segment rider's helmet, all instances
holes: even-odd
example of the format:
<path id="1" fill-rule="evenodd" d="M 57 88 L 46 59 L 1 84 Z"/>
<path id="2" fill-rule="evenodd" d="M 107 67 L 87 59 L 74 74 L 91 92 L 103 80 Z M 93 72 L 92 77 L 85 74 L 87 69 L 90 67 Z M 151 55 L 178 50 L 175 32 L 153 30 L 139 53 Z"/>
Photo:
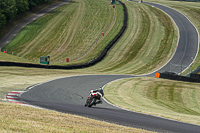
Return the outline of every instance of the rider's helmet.
<path id="1" fill-rule="evenodd" d="M 93 90 L 91 90 L 90 93 L 93 93 Z"/>

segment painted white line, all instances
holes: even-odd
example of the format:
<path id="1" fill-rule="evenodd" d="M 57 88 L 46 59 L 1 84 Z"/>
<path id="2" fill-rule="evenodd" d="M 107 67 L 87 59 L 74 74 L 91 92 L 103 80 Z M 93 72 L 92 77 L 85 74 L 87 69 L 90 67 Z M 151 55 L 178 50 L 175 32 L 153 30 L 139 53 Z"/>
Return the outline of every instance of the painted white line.
<path id="1" fill-rule="evenodd" d="M 200 125 L 198 125 L 190 123 L 180 121 L 168 118 L 158 116 L 149 114 L 142 113 L 130 110 L 117 106 L 113 104 L 108 101 L 103 97 L 103 100 L 109 104 L 113 106 L 126 111 L 135 113 L 144 115 L 149 116 L 153 116 L 158 118 L 162 118 L 163 119 L 172 121 L 177 122 L 183 123 L 191 125 L 200 126 Z M 105 84 L 102 88 L 104 89 L 104 87 L 108 84 L 117 80 L 120 80 L 118 79 L 111 81 Z M 129 78 L 133 78 L 135 77 L 131 77 Z M 121 79 L 123 79 L 122 77 Z"/>
<path id="2" fill-rule="evenodd" d="M 7 96 L 13 96 L 18 97 L 19 95 L 20 94 L 16 94 L 8 93 Z"/>
<path id="3" fill-rule="evenodd" d="M 171 9 L 181 14 L 187 19 L 188 19 L 188 20 L 195 29 L 197 33 L 198 37 L 198 46 L 196 54 L 192 61 L 188 66 L 188 67 L 183 70 L 182 72 L 183 72 L 188 69 L 195 60 L 199 51 L 199 33 L 197 29 L 193 23 L 191 22 L 189 18 L 188 18 L 182 13 L 175 9 L 169 7 L 165 5 L 163 5 L 156 3 L 151 3 L 153 4 L 157 4 Z M 161 10 L 165 13 L 173 20 L 176 25 L 176 26 L 178 29 L 179 34 L 180 32 L 179 28 L 172 17 L 167 13 L 161 9 L 157 7 L 156 8 L 160 10 Z M 171 59 L 162 67 L 158 70 L 160 70 L 161 69 L 169 63 L 174 56 L 175 55 L 173 55 Z M 177 50 L 178 44 L 179 44 L 180 34 L 179 35 L 178 41 L 176 49 L 174 53 L 175 54 Z M 151 74 L 155 73 L 156 71 L 153 72 L 153 73 L 149 73 Z"/>

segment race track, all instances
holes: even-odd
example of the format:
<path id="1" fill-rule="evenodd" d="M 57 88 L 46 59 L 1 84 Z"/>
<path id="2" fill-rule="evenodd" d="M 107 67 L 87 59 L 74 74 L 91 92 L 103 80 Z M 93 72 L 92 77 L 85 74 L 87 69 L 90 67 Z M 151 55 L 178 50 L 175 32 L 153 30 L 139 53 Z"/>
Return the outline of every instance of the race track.
<path id="1" fill-rule="evenodd" d="M 172 132 L 191 133 L 200 131 L 200 126 L 180 122 L 157 117 L 138 113 L 124 110 L 113 106 L 105 102 L 101 105 L 97 105 L 96 107 L 89 108 L 83 107 L 90 90 L 98 88 L 103 86 L 107 83 L 117 79 L 124 78 L 134 77 L 136 76 L 122 75 L 84 75 L 82 76 L 77 76 L 58 79 L 44 83 L 32 86 L 33 87 L 28 88 L 26 92 L 21 95 L 21 98 L 28 103 L 34 105 L 58 111 L 62 112 L 67 113 L 75 114 L 87 117 L 119 124 L 121 125 L 139 128 L 141 128 L 152 131 L 163 132 Z M 187 18 L 178 12 L 167 7 L 155 4 L 152 5 L 161 9 L 168 13 L 173 19 L 177 25 L 180 34 L 179 43 L 175 54 L 171 60 L 163 67 L 157 71 L 161 72 L 165 71 L 169 71 L 170 66 L 170 62 L 174 64 L 183 64 L 188 67 L 192 62 L 191 57 L 195 58 L 198 51 L 198 33 L 195 28 L 190 22 Z M 180 69 L 177 67 L 172 67 L 172 71 L 179 73 Z M 145 76 L 154 76 L 152 74 Z"/>
<path id="2" fill-rule="evenodd" d="M 74 114 L 105 121 L 122 125 L 127 126 L 141 128 L 148 130 L 161 132 L 165 131 L 170 132 L 189 132 L 191 133 L 196 131 L 200 131 L 200 127 L 198 126 L 188 124 L 169 120 L 152 116 L 123 110 L 108 104 L 104 101 L 103 105 L 98 105 L 92 108 L 84 107 L 85 102 L 90 90 L 96 88 L 100 87 L 109 82 L 121 78 L 126 78 L 134 76 L 118 75 L 87 75 L 85 76 L 78 76 L 59 79 L 31 87 L 26 93 L 22 94 L 22 99 L 30 104 L 54 110 L 61 112 Z"/>
<path id="3" fill-rule="evenodd" d="M 186 68 L 190 66 L 196 57 L 198 52 L 199 46 L 199 37 L 197 29 L 194 26 L 189 20 L 188 18 L 179 12 L 168 7 L 162 5 L 151 3 L 146 3 L 162 10 L 166 13 L 173 19 L 177 26 L 179 30 L 179 39 L 176 51 L 174 55 L 170 61 L 164 66 L 160 69 L 158 70 L 159 72 L 170 71 L 174 72 L 179 73 L 186 69 Z"/>

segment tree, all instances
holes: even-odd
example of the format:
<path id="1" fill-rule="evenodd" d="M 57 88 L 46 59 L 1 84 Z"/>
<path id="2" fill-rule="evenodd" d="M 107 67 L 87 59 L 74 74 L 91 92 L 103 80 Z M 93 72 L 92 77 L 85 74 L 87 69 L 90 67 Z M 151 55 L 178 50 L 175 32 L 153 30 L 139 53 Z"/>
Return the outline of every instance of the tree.
<path id="1" fill-rule="evenodd" d="M 52 0 L 41 0 L 42 3 L 48 3 Z"/>
<path id="2" fill-rule="evenodd" d="M 6 20 L 9 20 L 15 17 L 17 13 L 16 4 L 15 0 L 0 0 L 0 7 L 3 15 L 4 14 L 6 18 Z"/>
<path id="3" fill-rule="evenodd" d="M 6 18 L 4 14 L 2 14 L 2 11 L 0 7 L 0 28 L 4 26 L 6 23 Z"/>
<path id="4" fill-rule="evenodd" d="M 28 9 L 29 11 L 29 5 L 28 0 L 16 0 L 16 6 L 18 15 L 19 14 L 26 12 Z"/>
<path id="5" fill-rule="evenodd" d="M 29 8 L 32 9 L 32 8 L 37 6 L 39 4 L 39 0 L 28 0 L 29 2 Z"/>
<path id="6" fill-rule="evenodd" d="M 41 3 L 48 3 L 52 0 L 28 0 L 29 2 L 29 8 L 31 9 L 36 6 L 37 6 Z"/>
<path id="7" fill-rule="evenodd" d="M 0 28 L 2 28 L 7 22 L 8 21 L 12 19 L 17 15 L 15 14 L 20 14 L 25 12 L 30 9 L 32 9 L 32 8 L 37 6 L 41 3 L 47 3 L 51 1 L 52 0 L 0 0 Z"/>

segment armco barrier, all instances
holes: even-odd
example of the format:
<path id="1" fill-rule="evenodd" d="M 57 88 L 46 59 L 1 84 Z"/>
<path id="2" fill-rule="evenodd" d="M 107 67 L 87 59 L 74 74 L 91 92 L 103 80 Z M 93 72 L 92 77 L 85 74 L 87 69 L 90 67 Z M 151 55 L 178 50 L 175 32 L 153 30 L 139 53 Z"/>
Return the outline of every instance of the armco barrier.
<path id="1" fill-rule="evenodd" d="M 105 56 L 106 56 L 108 52 L 119 39 L 123 34 L 127 27 L 128 18 L 128 14 L 127 9 L 124 3 L 123 3 L 119 1 L 120 3 L 121 5 L 122 3 L 124 14 L 124 20 L 123 25 L 121 29 L 117 35 L 111 40 L 105 48 L 97 57 L 90 61 L 85 63 L 74 65 L 59 66 L 55 65 L 46 65 L 36 64 L 26 63 L 12 62 L 8 62 L 0 61 L 0 66 L 11 66 L 28 67 L 42 68 L 53 69 L 77 69 L 89 67 L 94 65 L 103 60 Z"/>
<path id="2" fill-rule="evenodd" d="M 200 67 L 199 67 L 193 71 L 185 76 L 190 77 L 191 74 L 195 74 L 199 72 L 200 72 Z"/>
<path id="3" fill-rule="evenodd" d="M 191 78 L 200 79 L 200 75 L 198 74 L 190 74 L 190 76 Z"/>
<path id="4" fill-rule="evenodd" d="M 193 75 L 192 73 L 190 77 L 189 77 L 178 75 L 174 73 L 168 72 L 163 72 L 162 74 L 161 72 L 159 78 L 162 78 L 167 79 L 180 81 L 191 82 L 200 83 L 200 76 L 198 75 Z"/>

